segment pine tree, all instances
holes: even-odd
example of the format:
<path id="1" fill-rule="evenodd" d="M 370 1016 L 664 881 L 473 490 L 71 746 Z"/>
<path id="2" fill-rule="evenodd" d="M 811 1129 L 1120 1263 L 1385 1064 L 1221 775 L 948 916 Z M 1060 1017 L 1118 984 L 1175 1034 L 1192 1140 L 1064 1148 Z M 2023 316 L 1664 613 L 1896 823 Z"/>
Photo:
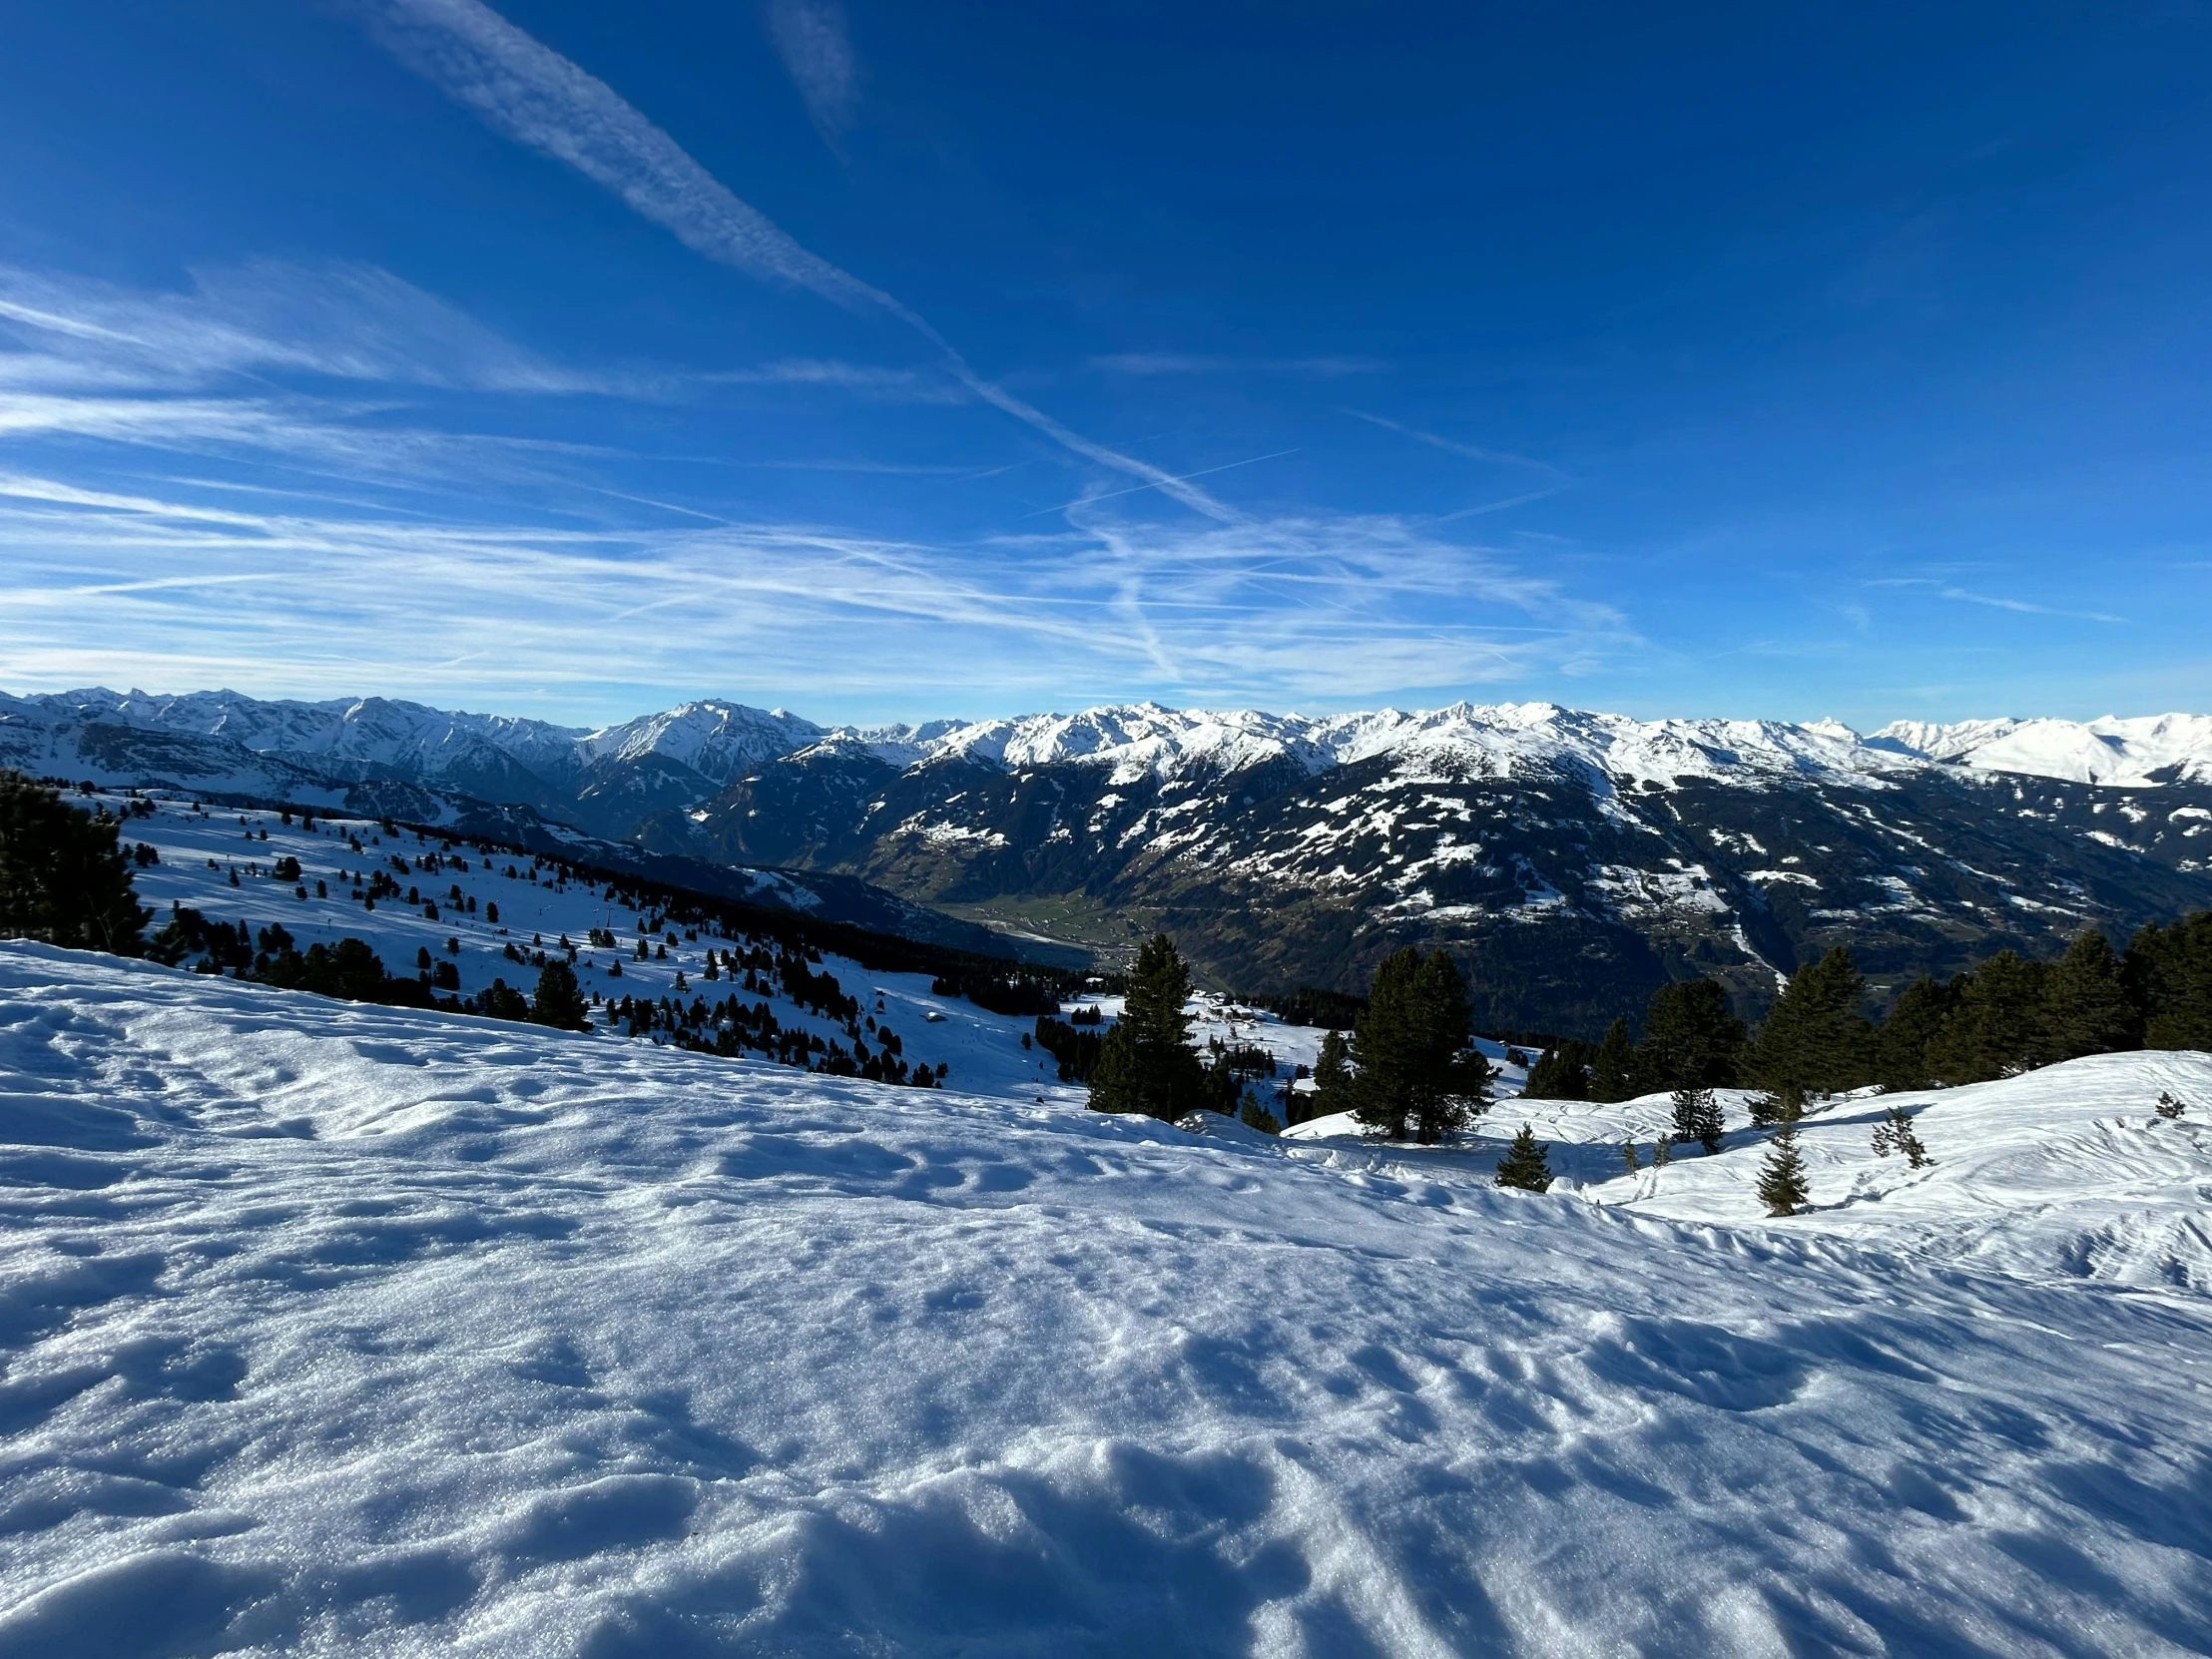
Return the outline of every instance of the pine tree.
<path id="1" fill-rule="evenodd" d="M 1424 959 L 1416 948 L 1406 947 L 1386 958 L 1377 969 L 1366 1010 L 1356 1023 L 1351 1053 L 1356 1069 L 1355 1114 L 1366 1130 L 1384 1139 L 1434 1144 L 1464 1124 L 1471 1110 L 1478 1109 L 1491 1076 L 1486 1060 L 1470 1050 L 1472 1016 L 1464 981 L 1447 951 L 1437 949 Z"/>
<path id="2" fill-rule="evenodd" d="M 1938 1082 L 1954 1085 L 1986 1081 L 2021 1073 L 2038 1065 L 2044 1043 L 2045 1007 L 2043 966 L 2006 949 L 1954 978 L 1955 1003 L 1926 1052 L 1929 1068 Z"/>
<path id="3" fill-rule="evenodd" d="M 1711 1089 L 1679 1089 L 1672 1094 L 1673 1122 L 1673 1139 L 1680 1141 L 1698 1140 L 1709 1156 L 1720 1151 L 1723 1130 L 1722 1111 Z"/>
<path id="4" fill-rule="evenodd" d="M 1621 1150 L 1625 1172 L 1633 1177 L 1641 1168 L 1635 1140 L 1631 1137 L 1624 1139 Z"/>
<path id="5" fill-rule="evenodd" d="M 1189 969 L 1169 936 L 1161 933 L 1144 942 L 1129 976 L 1122 1015 L 1101 1045 L 1098 1069 L 1093 1074 L 1090 1104 L 1094 1110 L 1142 1113 L 1171 1122 L 1208 1104 L 1208 1077 L 1198 1056 L 1188 1045 L 1189 1016 L 1185 1011 L 1191 984 Z"/>
<path id="6" fill-rule="evenodd" d="M 1142 1096 L 1135 1047 L 1127 1027 L 1117 1022 L 1103 1037 L 1090 1082 L 1089 1105 L 1092 1110 L 1113 1113 L 1136 1113 L 1142 1110 Z"/>
<path id="7" fill-rule="evenodd" d="M 1890 1090 L 1926 1089 L 1937 1082 L 1927 1060 L 1929 1048 L 1952 1013 L 1957 1000 L 1954 986 L 1925 975 L 1902 989 L 1876 1035 L 1874 1080 Z"/>
<path id="8" fill-rule="evenodd" d="M 1805 1108 L 1804 1092 L 1792 1084 L 1784 1084 L 1767 1093 L 1754 1097 L 1749 1104 L 1750 1115 L 1754 1126 L 1765 1128 L 1784 1122 L 1795 1122 L 1803 1117 Z"/>
<path id="9" fill-rule="evenodd" d="M 1638 1093 L 1635 1055 L 1625 1019 L 1616 1018 L 1606 1032 L 1591 1062 L 1588 1085 L 1588 1099 L 1600 1103 L 1615 1103 L 1632 1098 Z"/>
<path id="10" fill-rule="evenodd" d="M 2121 962 L 2100 930 L 2087 928 L 2077 935 L 2060 958 L 2049 966 L 2043 977 L 2043 1028 L 2039 1057 L 2047 1064 L 2084 1055 L 2131 1049 L 2139 1045 L 2142 1022 L 2122 980 Z"/>
<path id="11" fill-rule="evenodd" d="M 1809 1185 L 1803 1158 L 1798 1148 L 1796 1125 L 1785 1120 L 1777 1131 L 1771 1148 L 1762 1165 L 1757 1183 L 1757 1192 L 1772 1218 L 1794 1215 L 1804 1208 L 1809 1198 Z"/>
<path id="12" fill-rule="evenodd" d="M 65 805 L 58 793 L 11 771 L 0 771 L 0 936 L 28 937 L 60 945 L 135 956 L 144 953 L 143 929 L 150 912 L 138 906 L 132 880 L 132 860 L 119 846 L 120 824 L 103 808 L 96 814 Z"/>
<path id="13" fill-rule="evenodd" d="M 1354 1094 L 1354 1076 L 1350 1061 L 1350 1041 L 1341 1031 L 1329 1030 L 1323 1038 L 1314 1068 L 1316 1086 L 1311 1116 L 1318 1117 L 1350 1112 L 1357 1103 Z"/>
<path id="14" fill-rule="evenodd" d="M 1548 1163 L 1545 1147 L 1534 1139 L 1531 1126 L 1525 1123 L 1497 1164 L 1494 1179 L 1496 1185 L 1541 1193 L 1547 1190 L 1553 1179 Z"/>
<path id="15" fill-rule="evenodd" d="M 1873 1133 L 1872 1145 L 1876 1155 L 1886 1157 L 1894 1152 L 1904 1154 L 1913 1169 L 1927 1168 L 1934 1161 L 1915 1132 L 1912 1115 L 1902 1106 L 1895 1106 L 1888 1109 Z"/>
<path id="16" fill-rule="evenodd" d="M 562 1029 L 577 1030 L 589 1029 L 588 1008 L 573 970 L 566 961 L 557 958 L 550 961 L 541 971 L 532 1004 L 531 1022 Z"/>
<path id="17" fill-rule="evenodd" d="M 1666 1168 L 1671 1164 L 1672 1142 L 1668 1136 L 1661 1135 L 1655 1138 L 1653 1145 L 1653 1168 L 1657 1170 Z"/>
<path id="18" fill-rule="evenodd" d="M 1562 1039 L 1542 1053 L 1528 1069 L 1523 1092 L 1525 1097 L 1534 1099 L 1583 1100 L 1589 1098 L 1589 1070 L 1596 1051 L 1589 1043 L 1575 1039 Z"/>
<path id="19" fill-rule="evenodd" d="M 1796 972 L 1767 1015 L 1749 1053 L 1746 1069 L 1752 1078 L 1771 1087 L 1790 1083 L 1808 1092 L 1839 1092 L 1869 1082 L 1874 1064 L 1872 1023 L 1859 1011 L 1866 987 L 1847 948 L 1838 946 Z"/>
<path id="20" fill-rule="evenodd" d="M 2129 990 L 2145 1020 L 2144 1046 L 2164 1050 L 2212 1050 L 2212 911 L 2197 911 L 2163 928 L 2147 924 L 2130 940 L 2124 971 Z"/>
<path id="21" fill-rule="evenodd" d="M 2162 1091 L 2154 1108 L 2157 1116 L 2162 1119 L 2171 1120 L 2179 1119 L 2185 1111 L 2185 1103 L 2168 1091 Z"/>
<path id="22" fill-rule="evenodd" d="M 511 1021 L 523 1021 L 529 1018 L 530 1010 L 528 1002 L 519 991 L 507 985 L 502 978 L 496 978 L 481 998 L 482 1012 L 489 1017 Z"/>
<path id="23" fill-rule="evenodd" d="M 1730 1007 L 1725 989 L 1715 979 L 1701 978 L 1661 985 L 1652 995 L 1646 1011 L 1643 1042 L 1637 1046 L 1637 1081 L 1642 1090 L 1733 1086 L 1737 1081 L 1742 1053 L 1749 1033 Z"/>

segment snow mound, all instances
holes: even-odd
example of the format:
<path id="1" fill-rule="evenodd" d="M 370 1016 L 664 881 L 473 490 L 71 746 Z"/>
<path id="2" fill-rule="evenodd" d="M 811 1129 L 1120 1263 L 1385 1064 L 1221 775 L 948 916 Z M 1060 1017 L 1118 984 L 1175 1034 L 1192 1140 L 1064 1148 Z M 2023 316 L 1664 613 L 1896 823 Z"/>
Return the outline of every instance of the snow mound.
<path id="1" fill-rule="evenodd" d="M 2023 1256 L 1932 1265 L 1805 1227 L 1735 1228 L 1492 1188 L 1478 1174 L 1380 1149 L 1182 1130 L 1060 1107 L 890 1089 L 484 1021 L 340 1004 L 37 946 L 0 944 L 0 1653 L 715 1654 L 720 1653 L 2098 1653 L 2200 1651 L 2212 1640 L 2212 1455 L 2202 1409 L 2212 1311 L 2202 1298 L 2027 1271 Z"/>

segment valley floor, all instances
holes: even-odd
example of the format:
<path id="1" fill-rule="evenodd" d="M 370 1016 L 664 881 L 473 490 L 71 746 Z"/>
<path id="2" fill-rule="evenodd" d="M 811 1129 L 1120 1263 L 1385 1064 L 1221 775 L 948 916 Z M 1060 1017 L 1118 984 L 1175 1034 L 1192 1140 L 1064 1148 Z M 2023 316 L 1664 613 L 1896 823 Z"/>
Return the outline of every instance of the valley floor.
<path id="1" fill-rule="evenodd" d="M 342 1003 L 15 942 L 0 961 L 0 1654 L 2161 1654 L 2212 1648 L 2212 1308 L 2184 1237 L 2120 1258 L 2094 1241 L 2199 1225 L 2212 1174 L 2202 1117 L 2147 1121 L 2161 1088 L 2212 1103 L 2212 1058 L 2113 1056 L 1933 1099 L 1921 1128 L 1938 1163 L 1915 1182 L 1864 1152 L 1866 1106 L 1847 1102 L 1807 1126 L 1818 1213 L 1769 1225 L 1745 1199 L 1757 1145 L 1679 1159 L 1656 1183 L 1603 1179 L 1620 1135 L 1662 1109 L 1507 1103 L 1484 1138 L 1536 1115 L 1572 1185 L 1538 1197 L 1489 1185 L 1490 1143 L 1438 1154 L 1100 1117 L 1067 1100 L 895 1088 L 470 1018 Z"/>

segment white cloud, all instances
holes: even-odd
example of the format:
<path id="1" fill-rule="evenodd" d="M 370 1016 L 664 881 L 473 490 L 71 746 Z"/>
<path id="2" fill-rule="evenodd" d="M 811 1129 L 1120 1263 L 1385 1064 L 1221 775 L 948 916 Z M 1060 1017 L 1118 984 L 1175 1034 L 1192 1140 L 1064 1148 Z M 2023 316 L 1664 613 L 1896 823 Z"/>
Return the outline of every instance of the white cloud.
<path id="1" fill-rule="evenodd" d="M 382 0 L 374 12 L 382 41 L 401 61 L 515 139 L 578 170 L 703 256 L 750 275 L 799 286 L 856 310 L 878 309 L 912 328 L 941 352 L 949 369 L 974 395 L 1089 460 L 1139 478 L 1188 508 L 1227 522 L 1238 515 L 1210 494 L 1158 467 L 1098 444 L 980 375 L 931 324 L 900 301 L 815 255 L 727 189 L 668 136 L 610 88 L 475 0 Z"/>
<path id="2" fill-rule="evenodd" d="M 854 117 L 858 95 L 858 72 L 843 6 L 836 0 L 767 0 L 762 9 L 764 27 L 819 132 L 834 150 Z"/>
<path id="3" fill-rule="evenodd" d="M 12 338 L 15 349 L 0 349 L 0 386 L 27 390 L 200 389 L 237 375 L 276 372 L 367 382 L 478 390 L 555 393 L 637 389 L 627 383 L 564 369 L 515 344 L 456 308 L 376 268 L 343 263 L 310 266 L 265 261 L 196 271 L 189 292 L 136 291 L 81 278 L 0 266 L 0 338 Z"/>
<path id="4" fill-rule="evenodd" d="M 304 693 L 405 687 L 411 695 L 508 699 L 549 690 L 582 706 L 603 686 L 743 686 L 774 697 L 802 684 L 827 703 L 878 699 L 1006 706 L 1085 692 L 1312 706 L 1500 680 L 1598 659 L 1635 643 L 1622 618 L 1509 568 L 1488 550 L 1443 542 L 1418 526 L 1386 516 L 1290 518 L 1196 529 L 1109 520 L 1042 535 L 943 546 L 791 524 L 741 523 L 649 530 L 428 522 L 316 509 L 262 512 L 167 497 L 156 487 L 96 489 L 20 474 L 0 481 L 0 537 L 13 551 L 0 582 L 0 685 L 52 685 L 107 680 L 181 686 L 218 678 Z"/>
<path id="5" fill-rule="evenodd" d="M 1229 356 L 1158 351 L 1104 354 L 1090 358 L 1092 366 L 1106 372 L 1136 376 L 1226 373 L 1277 373 L 1329 378 L 1353 375 L 1389 372 L 1392 365 L 1381 359 L 1359 355 L 1286 358 L 1238 358 Z"/>
<path id="6" fill-rule="evenodd" d="M 854 363 L 835 359 L 786 358 L 751 368 L 707 372 L 697 377 L 702 383 L 824 386 L 851 391 L 873 400 L 947 404 L 973 401 L 966 388 L 941 373 Z"/>
<path id="7" fill-rule="evenodd" d="M 1530 469 L 1556 477 L 1564 476 L 1560 469 L 1547 462 L 1516 454 L 1451 439 L 1359 409 L 1344 408 L 1341 412 L 1349 416 L 1412 438 L 1416 441 L 1465 458 L 1491 464 Z"/>

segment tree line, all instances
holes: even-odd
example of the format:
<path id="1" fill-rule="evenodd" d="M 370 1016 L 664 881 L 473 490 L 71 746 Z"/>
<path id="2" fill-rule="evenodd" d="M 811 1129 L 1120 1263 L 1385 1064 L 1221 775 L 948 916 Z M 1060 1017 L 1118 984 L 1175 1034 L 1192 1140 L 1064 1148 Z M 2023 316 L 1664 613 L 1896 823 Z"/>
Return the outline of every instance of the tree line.
<path id="1" fill-rule="evenodd" d="M 1312 1115 L 1350 1110 L 1367 1129 L 1383 1138 L 1434 1143 L 1463 1126 L 1482 1104 L 1493 1073 L 1481 1055 L 1472 1050 L 1472 1011 L 1464 979 L 1446 950 L 1423 954 L 1408 946 L 1382 963 L 1349 1038 L 1332 1030 L 1315 1069 L 1318 1091 Z M 1225 1049 L 1209 1065 L 1189 1043 L 1190 970 L 1167 934 L 1146 941 L 1127 979 L 1123 1014 L 1099 1041 L 1091 1072 L 1091 1107 L 1100 1111 L 1140 1113 L 1172 1121 L 1199 1109 L 1237 1112 L 1245 1077 L 1255 1069 L 1248 1052 Z"/>
<path id="2" fill-rule="evenodd" d="M 1660 1091 L 1745 1086 L 1820 1095 L 1876 1084 L 1898 1091 L 1987 1081 L 2084 1055 L 2138 1049 L 2212 1049 L 2212 912 L 2197 912 L 2165 925 L 2145 924 L 2119 954 L 2097 928 L 2084 929 L 2055 961 L 2035 961 L 2008 949 L 1946 979 L 1926 976 L 1905 987 L 1879 1021 L 1866 1013 L 1867 985 L 1848 948 L 1839 945 L 1793 974 L 1755 1033 L 1733 1013 L 1722 985 L 1702 977 L 1661 986 L 1649 1000 L 1640 1040 L 1632 1039 L 1626 1019 L 1616 1019 L 1598 1044 L 1566 1039 L 1547 1050 L 1530 1070 L 1526 1091 L 1531 1097 L 1611 1102 Z"/>

